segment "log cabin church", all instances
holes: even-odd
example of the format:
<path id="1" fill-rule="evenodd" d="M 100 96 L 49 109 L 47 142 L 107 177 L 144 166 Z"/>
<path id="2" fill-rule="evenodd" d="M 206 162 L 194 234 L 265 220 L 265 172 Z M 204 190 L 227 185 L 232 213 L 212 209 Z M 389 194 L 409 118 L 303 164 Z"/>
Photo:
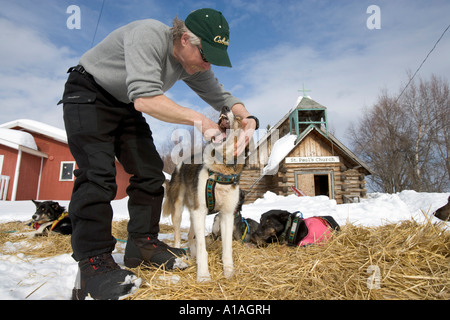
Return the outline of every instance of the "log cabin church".
<path id="1" fill-rule="evenodd" d="M 286 114 L 276 125 L 269 129 L 265 136 L 256 144 L 255 148 L 246 159 L 246 165 L 241 177 L 240 187 L 246 192 L 246 203 L 250 203 L 261 197 L 268 191 L 281 195 L 296 194 L 300 196 L 315 196 L 324 195 L 336 200 L 338 204 L 353 202 L 359 202 L 360 198 L 366 196 L 365 176 L 371 174 L 370 168 L 328 131 L 327 114 L 326 108 L 309 97 L 299 97 L 295 107 Z"/>

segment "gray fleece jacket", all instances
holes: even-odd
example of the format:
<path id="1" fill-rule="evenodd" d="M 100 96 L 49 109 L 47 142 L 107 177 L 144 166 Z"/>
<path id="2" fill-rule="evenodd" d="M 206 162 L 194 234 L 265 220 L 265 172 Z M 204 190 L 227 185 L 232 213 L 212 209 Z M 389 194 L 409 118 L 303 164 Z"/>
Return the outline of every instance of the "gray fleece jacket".
<path id="1" fill-rule="evenodd" d="M 145 97 L 161 95 L 172 87 L 177 80 L 182 80 L 200 96 L 203 100 L 219 111 L 224 105 L 231 108 L 235 103 L 243 103 L 225 90 L 215 77 L 211 69 L 205 72 L 199 72 L 192 75 L 187 74 L 180 63 L 173 56 L 173 37 L 170 28 L 159 21 L 148 19 L 133 22 L 114 31 L 101 42 L 83 55 L 79 62 L 94 78 L 96 82 L 121 102 L 128 103 L 133 102 L 139 97 Z"/>

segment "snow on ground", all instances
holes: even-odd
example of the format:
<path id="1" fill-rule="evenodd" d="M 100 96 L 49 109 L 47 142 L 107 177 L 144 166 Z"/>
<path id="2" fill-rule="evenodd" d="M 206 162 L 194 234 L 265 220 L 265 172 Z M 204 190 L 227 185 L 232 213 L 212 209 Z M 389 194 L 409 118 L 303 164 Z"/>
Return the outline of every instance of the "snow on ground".
<path id="1" fill-rule="evenodd" d="M 414 191 L 404 191 L 396 194 L 389 194 L 375 193 L 369 194 L 367 199 L 362 199 L 360 203 L 337 205 L 335 200 L 330 200 L 327 196 L 309 197 L 298 197 L 294 195 L 283 197 L 270 192 L 266 193 L 263 199 L 258 199 L 254 203 L 243 206 L 242 216 L 259 221 L 261 214 L 272 209 L 282 209 L 292 212 L 301 211 L 304 217 L 323 215 L 332 215 L 341 226 L 347 223 L 364 226 L 376 226 L 413 219 L 419 222 L 423 222 L 430 218 L 432 222 L 440 221 L 431 214 L 446 203 L 450 193 L 418 193 Z M 70 299 L 77 270 L 77 265 L 68 253 L 50 258 L 32 258 L 20 253 L 21 243 L 5 243 L 0 256 L 0 299 L 12 299 L 16 300 L 29 299 L 37 300 L 42 299 L 54 300 L 61 299 Z M 0 223 L 15 221 L 25 221 L 29 220 L 36 207 L 31 201 L 0 201 Z M 115 220 L 128 219 L 127 199 L 112 201 Z M 114 251 L 113 255 L 118 264 L 123 265 L 123 254 Z M 189 227 L 189 222 L 188 212 L 183 213 L 182 227 Z M 207 231 L 211 231 L 214 216 L 207 216 Z M 170 224 L 170 218 L 162 218 L 161 223 Z M 68 201 L 59 201 L 61 205 L 68 206 Z M 119 241 L 117 246 L 125 246 Z"/>

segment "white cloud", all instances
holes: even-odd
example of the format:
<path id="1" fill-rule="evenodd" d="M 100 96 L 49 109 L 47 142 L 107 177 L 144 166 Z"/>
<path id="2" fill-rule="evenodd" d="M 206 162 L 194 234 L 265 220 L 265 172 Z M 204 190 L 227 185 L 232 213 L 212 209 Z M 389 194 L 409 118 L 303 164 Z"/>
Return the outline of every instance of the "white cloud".
<path id="1" fill-rule="evenodd" d="M 63 64 L 67 62 L 67 58 L 71 53 L 67 47 L 58 47 L 53 44 L 44 36 L 29 27 L 14 23 L 3 18 L 0 18 L 0 41 L 5 44 L 0 52 L 0 67 L 3 72 L 40 72 L 47 73 L 55 70 Z"/>
<path id="2" fill-rule="evenodd" d="M 28 27 L 0 18 L 0 42 L 5 44 L 0 51 L 0 110 L 0 124 L 20 118 L 36 119 L 55 126 L 62 128 L 63 124 L 61 107 L 55 106 L 62 95 L 67 74 L 65 72 L 71 65 L 76 64 L 77 60 L 69 49 L 62 47 L 58 47 L 53 44 L 41 34 Z"/>

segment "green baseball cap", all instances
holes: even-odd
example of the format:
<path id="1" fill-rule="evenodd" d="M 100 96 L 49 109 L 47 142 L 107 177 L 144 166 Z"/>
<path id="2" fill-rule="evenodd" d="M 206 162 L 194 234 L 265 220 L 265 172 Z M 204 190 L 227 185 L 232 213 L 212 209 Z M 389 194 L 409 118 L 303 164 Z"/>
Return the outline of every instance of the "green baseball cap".
<path id="1" fill-rule="evenodd" d="M 223 66 L 232 67 L 227 51 L 229 44 L 229 26 L 222 13 L 213 9 L 204 8 L 196 10 L 190 13 L 185 20 L 186 27 L 193 33 L 201 39 L 202 49 L 207 60 L 212 64 L 219 66 Z"/>

